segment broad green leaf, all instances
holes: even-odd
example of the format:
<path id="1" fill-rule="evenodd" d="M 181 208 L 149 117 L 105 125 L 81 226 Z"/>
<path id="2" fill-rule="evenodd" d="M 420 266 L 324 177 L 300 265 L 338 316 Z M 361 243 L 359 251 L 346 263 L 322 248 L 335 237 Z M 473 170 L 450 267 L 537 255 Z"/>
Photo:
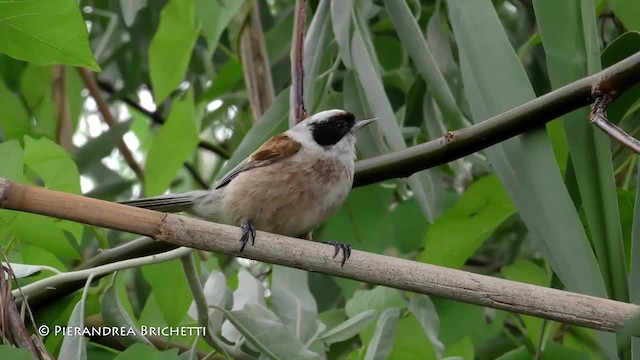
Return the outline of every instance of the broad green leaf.
<path id="1" fill-rule="evenodd" d="M 192 50 L 198 35 L 198 30 L 195 23 L 195 12 L 196 8 L 194 0 L 170 0 L 161 12 L 159 27 L 149 46 L 149 72 L 156 103 L 162 103 L 184 78 L 191 56 Z"/>
<path id="2" fill-rule="evenodd" d="M 26 104 L 32 111 L 38 107 L 44 100 L 45 95 L 49 94 L 51 90 L 52 70 L 50 66 L 39 66 L 31 64 L 28 64 L 22 74 L 21 83 L 21 92 Z"/>
<path id="3" fill-rule="evenodd" d="M 266 306 L 264 295 L 264 288 L 261 282 L 255 278 L 246 270 L 243 267 L 238 273 L 238 286 L 233 295 L 233 305 L 232 310 L 236 311 L 240 311 L 247 305 L 255 305 Z M 230 321 L 225 321 L 222 327 L 222 334 L 228 341 L 237 342 L 241 336 L 241 331 L 232 325 Z"/>
<path id="4" fill-rule="evenodd" d="M 545 270 L 528 260 L 518 259 L 512 264 L 501 268 L 501 272 L 506 279 L 546 287 L 550 286 L 550 279 Z M 540 342 L 541 331 L 543 324 L 543 319 L 525 315 L 520 315 L 524 323 L 528 333 L 528 337 L 531 339 L 531 343 L 537 346 Z"/>
<path id="5" fill-rule="evenodd" d="M 420 360 L 436 360 L 441 358 L 436 355 L 433 345 L 414 314 L 408 314 L 400 319 L 398 322 L 392 349 L 388 357 L 389 360 L 401 360 L 414 358 L 419 354 Z"/>
<path id="6" fill-rule="evenodd" d="M 568 193 L 556 163 L 551 146 L 544 129 L 538 129 L 486 149 L 488 156 L 515 204 L 533 239 L 545 255 L 564 284 L 570 290 L 598 296 L 606 296 L 606 290 L 594 255 L 577 212 Z M 465 92 L 470 103 L 474 122 L 479 122 L 534 99 L 535 95 L 526 75 L 507 37 L 490 1 L 462 0 L 448 0 L 451 23 L 459 48 Z M 615 338 L 612 334 L 602 335 L 608 349 L 615 352 Z"/>
<path id="7" fill-rule="evenodd" d="M 497 176 L 493 174 L 476 181 L 468 188 L 454 207 L 441 216 L 428 228 L 424 242 L 423 251 L 418 255 L 417 260 L 432 264 L 456 268 L 463 266 L 468 258 L 472 256 L 483 243 L 503 222 L 516 213 L 515 207 Z"/>
<path id="8" fill-rule="evenodd" d="M 23 181 L 23 159 L 24 153 L 17 140 L 12 140 L 6 142 L 0 143 L 0 158 L 4 160 L 0 162 L 0 177 L 15 181 Z M 19 213 L 14 211 L 6 210 L 0 210 L 0 244 L 10 230 Z M 3 87 L 2 83 L 0 80 L 0 87 Z"/>
<path id="9" fill-rule="evenodd" d="M 65 271 L 68 267 L 54 254 L 39 247 L 33 246 L 26 243 L 21 243 L 20 246 L 19 252 L 23 262 L 30 264 L 38 264 L 43 265 L 57 269 L 61 271 Z"/>
<path id="10" fill-rule="evenodd" d="M 79 173 L 76 165 L 64 149 L 49 139 L 43 138 L 36 140 L 30 137 L 25 137 L 25 152 L 24 157 L 25 165 L 36 173 L 44 182 L 47 188 L 74 194 L 81 194 Z"/>
<path id="11" fill-rule="evenodd" d="M 433 95 L 447 122 L 458 127 L 463 127 L 466 125 L 461 112 L 457 105 L 454 97 L 430 50 L 419 26 L 412 14 L 407 3 L 403 1 L 385 0 L 385 5 L 389 12 L 390 17 L 399 36 L 406 50 L 413 60 L 418 71 L 424 80 L 428 83 L 430 91 Z"/>
<path id="12" fill-rule="evenodd" d="M 306 349 L 304 344 L 298 340 L 295 336 L 278 318 L 275 314 L 262 305 L 256 304 L 246 304 L 241 310 L 225 311 L 227 318 L 240 332 L 245 338 L 250 343 L 263 354 L 274 360 L 279 359 L 321 359 L 320 355 Z"/>
<path id="13" fill-rule="evenodd" d="M 221 67 L 211 85 L 202 96 L 205 99 L 210 101 L 218 98 L 232 91 L 234 86 L 238 83 L 243 80 L 243 72 L 241 64 L 236 59 L 230 59 Z"/>
<path id="14" fill-rule="evenodd" d="M 208 307 L 208 313 L 209 327 L 206 331 L 217 333 L 220 329 L 224 320 L 223 313 L 216 308 L 227 308 L 227 298 L 231 295 L 229 290 L 226 286 L 226 276 L 220 271 L 212 271 L 205 282 L 203 290 Z M 195 302 L 192 302 L 188 312 L 189 316 L 195 320 L 198 320 Z"/>
<path id="15" fill-rule="evenodd" d="M 587 107 L 563 116 L 563 122 L 567 135 L 570 153 L 593 245 L 608 294 L 612 298 L 623 301 L 628 301 L 628 296 L 622 234 L 614 180 L 609 137 L 586 120 L 590 111 Z M 534 0 L 534 7 L 546 55 L 550 79 L 554 89 L 601 70 L 599 49 L 593 0 L 575 0 L 559 2 L 551 0 Z M 577 269 L 583 266 L 575 262 L 572 266 Z M 579 260 L 575 253 L 570 259 Z M 560 276 L 565 284 L 571 286 Z"/>
<path id="16" fill-rule="evenodd" d="M 93 56 L 89 45 L 86 27 L 76 2 L 65 0 L 30 0 L 28 1 L 10 1 L 0 2 L 0 38 L 4 39 L 0 44 L 0 52 L 4 52 L 15 58 L 39 65 L 43 65 L 60 63 L 77 66 L 84 66 L 99 71 L 100 69 Z"/>
<path id="17" fill-rule="evenodd" d="M 387 358 L 391 351 L 395 338 L 397 325 L 400 315 L 400 309 L 396 308 L 389 308 L 382 313 L 379 318 L 372 338 L 368 345 L 365 360 L 383 360 Z"/>
<path id="18" fill-rule="evenodd" d="M 58 357 L 61 360 L 83 360 L 87 359 L 86 347 L 84 337 L 81 333 L 72 332 L 71 334 L 65 334 Z M 90 276 L 87 280 L 80 300 L 74 307 L 67 324 L 67 329 L 80 329 L 84 328 L 85 304 L 88 292 L 93 276 Z"/>
<path id="19" fill-rule="evenodd" d="M 39 274 L 43 270 L 47 271 L 48 270 L 46 266 L 14 263 L 8 263 L 8 266 L 6 262 L 0 262 L 0 264 L 4 267 L 10 267 L 13 273 L 13 277 L 17 279 L 24 278 Z M 7 274 L 5 272 L 5 278 L 8 278 Z"/>
<path id="20" fill-rule="evenodd" d="M 179 260 L 165 262 L 142 267 L 142 273 L 144 278 L 150 286 L 153 294 L 168 326 L 174 326 L 178 325 L 186 313 L 192 299 L 191 293 L 187 283 Z M 151 325 L 144 322 L 144 325 Z"/>
<path id="21" fill-rule="evenodd" d="M 199 141 L 196 124 L 193 97 L 193 93 L 190 89 L 182 100 L 174 100 L 169 117 L 153 140 L 145 166 L 145 190 L 147 196 L 162 194 L 168 188 L 178 171 L 193 152 Z"/>
<path id="22" fill-rule="evenodd" d="M 249 131 L 231 157 L 226 163 L 219 173 L 221 177 L 246 158 L 264 142 L 270 137 L 278 133 L 286 130 L 287 123 L 286 120 L 289 113 L 289 89 L 287 88 L 279 94 L 273 103 L 265 113 Z"/>
<path id="23" fill-rule="evenodd" d="M 351 338 L 359 333 L 362 329 L 370 324 L 375 318 L 375 310 L 367 310 L 355 316 L 324 332 L 319 336 L 318 340 L 322 341 L 327 344 L 330 344 L 343 341 Z"/>
<path id="24" fill-rule="evenodd" d="M 340 57 L 347 68 L 352 68 L 350 44 L 351 42 L 351 22 L 352 20 L 351 13 L 352 15 L 354 0 L 343 0 L 341 1 L 331 1 L 330 4 L 331 19 L 334 36 L 338 45 Z"/>
<path id="25" fill-rule="evenodd" d="M 119 354 L 113 359 L 118 360 L 139 360 L 143 359 L 166 360 L 174 360 L 178 359 L 178 349 L 173 349 L 165 351 L 161 351 L 156 349 L 155 347 L 142 344 L 134 344 Z"/>
<path id="26" fill-rule="evenodd" d="M 615 15 L 623 24 L 628 30 L 636 31 L 640 31 L 640 8 L 637 2 L 633 0 L 608 0 L 609 5 L 615 14 Z"/>
<path id="27" fill-rule="evenodd" d="M 92 166 L 96 161 L 108 156 L 117 145 L 119 141 L 123 139 L 124 134 L 128 131 L 131 125 L 131 121 L 119 122 L 116 126 L 110 128 L 96 137 L 91 139 L 84 145 L 77 150 L 74 155 L 74 159 L 81 174 L 84 173 L 88 166 Z"/>
<path id="28" fill-rule="evenodd" d="M 129 346 L 138 343 L 152 345 L 150 341 L 145 338 L 132 320 L 120 301 L 116 288 L 116 281 L 117 271 L 112 277 L 111 284 L 108 285 L 101 298 L 101 313 L 105 326 L 110 327 L 117 327 L 132 332 L 132 334 L 127 333 L 127 336 L 121 336 L 115 338 L 124 345 Z"/>
<path id="29" fill-rule="evenodd" d="M 387 308 L 405 308 L 406 304 L 399 290 L 381 286 L 377 286 L 370 290 L 358 290 L 347 302 L 345 308 L 347 316 L 353 317 L 367 310 L 376 310 L 376 320 Z M 370 325 L 362 329 L 359 333 L 365 347 L 372 338 L 375 330 L 374 326 Z"/>
<path id="30" fill-rule="evenodd" d="M 35 214 L 25 213 L 19 213 L 17 216 L 13 225 L 12 232 L 21 240 L 51 252 L 57 256 L 67 258 L 80 259 L 80 255 L 69 239 L 58 224 L 60 223 L 49 217 Z"/>
<path id="31" fill-rule="evenodd" d="M 32 360 L 32 354 L 26 350 L 17 348 L 10 345 L 0 345 L 0 357 L 4 359 L 21 360 Z"/>
<path id="32" fill-rule="evenodd" d="M 307 271 L 276 265 L 273 265 L 272 275 L 271 296 L 271 301 L 274 312 L 296 337 L 303 343 L 307 343 L 316 332 L 316 321 L 318 317 L 317 306 L 316 301 L 309 289 Z"/>
<path id="33" fill-rule="evenodd" d="M 364 97 L 372 114 L 378 118 L 377 124 L 385 138 L 390 148 L 395 151 L 401 150 L 407 147 L 402 135 L 394 113 L 374 63 L 370 57 L 366 42 L 360 30 L 356 30 L 351 43 L 351 53 L 355 72 L 359 83 L 364 90 Z M 436 196 L 428 170 L 409 177 L 407 181 L 427 219 L 433 221 L 435 214 L 435 200 Z"/>
<path id="34" fill-rule="evenodd" d="M 15 139 L 22 140 L 23 137 L 32 133 L 31 121 L 28 113 L 19 97 L 9 89 L 6 86 L 3 81 L 0 81 L 0 106 L 3 110 L 2 114 L 0 114 L 0 134 L 3 138 L 8 140 Z"/>
<path id="35" fill-rule="evenodd" d="M 220 37 L 235 15 L 244 4 L 244 0 L 226 1 L 196 0 L 195 5 L 197 19 L 203 35 L 207 43 L 209 55 L 214 53 L 217 47 Z"/>
<path id="36" fill-rule="evenodd" d="M 303 50 L 304 84 L 304 101 L 306 109 L 312 109 L 316 108 L 315 97 L 316 81 L 323 56 L 327 49 L 326 44 L 326 40 L 329 29 L 329 14 L 330 0 L 320 0 L 305 36 Z"/>
<path id="37" fill-rule="evenodd" d="M 144 8 L 147 4 L 147 0 L 120 0 L 120 5 L 125 24 L 127 27 L 131 27 L 133 24 L 139 11 Z"/>
<path id="38" fill-rule="evenodd" d="M 433 350 L 438 358 L 442 358 L 444 351 L 444 346 L 438 337 L 438 335 L 440 324 L 439 317 L 434 305 L 428 296 L 421 294 L 414 294 L 411 298 L 409 304 L 409 309 L 419 322 L 433 347 Z"/>
<path id="39" fill-rule="evenodd" d="M 640 51 L 640 32 L 635 31 L 624 33 L 609 44 L 602 54 L 602 65 L 604 69 Z M 607 108 L 607 119 L 617 125 L 624 117 L 627 112 L 640 97 L 640 85 L 636 85 L 627 90 L 614 100 Z"/>

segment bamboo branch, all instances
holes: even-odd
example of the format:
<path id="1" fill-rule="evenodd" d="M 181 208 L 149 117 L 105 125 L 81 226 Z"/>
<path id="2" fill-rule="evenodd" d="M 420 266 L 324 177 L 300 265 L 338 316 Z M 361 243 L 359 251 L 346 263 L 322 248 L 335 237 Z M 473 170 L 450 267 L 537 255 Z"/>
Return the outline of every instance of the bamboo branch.
<path id="1" fill-rule="evenodd" d="M 98 86 L 95 78 L 92 72 L 85 68 L 78 68 L 78 71 L 91 95 L 95 100 L 99 110 L 101 112 L 103 121 L 110 127 L 114 127 L 118 123 L 114 117 Z M 117 145 L 117 147 L 128 165 L 136 175 L 140 181 L 144 181 L 144 174 L 142 169 L 133 156 L 123 139 L 120 139 Z"/>
<path id="2" fill-rule="evenodd" d="M 258 7 L 258 2 L 253 2 L 252 8 L 247 17 L 240 35 L 240 56 L 243 69 L 245 82 L 251 106 L 254 121 L 257 121 L 267 110 L 271 105 L 275 99 L 275 93 L 269 61 Z"/>
<path id="3" fill-rule="evenodd" d="M 354 250 L 349 260 L 344 267 L 340 266 L 340 259 L 333 259 L 334 248 L 318 242 L 307 241 L 258 231 L 255 246 L 249 246 L 240 254 L 238 240 L 242 231 L 238 228 L 174 214 L 162 213 L 22 184 L 0 178 L 0 207 L 55 217 L 144 235 L 176 245 L 232 255 L 382 285 L 413 292 L 444 297 L 459 301 L 535 316 L 565 323 L 607 331 L 621 330 L 627 322 L 640 312 L 639 306 L 601 298 L 527 284 L 381 255 Z"/>
<path id="4" fill-rule="evenodd" d="M 304 104 L 304 71 L 303 60 L 304 40 L 307 0 L 296 0 L 293 31 L 291 52 L 290 54 L 292 83 L 290 93 L 290 106 L 291 106 L 289 127 L 293 127 L 296 124 L 302 121 L 308 116 Z"/>
<path id="5" fill-rule="evenodd" d="M 355 186 L 361 186 L 397 177 L 407 177 L 416 172 L 458 159 L 530 130 L 537 128 L 563 115 L 593 102 L 592 89 L 596 85 L 603 89 L 621 94 L 640 81 L 640 53 L 637 53 L 595 74 L 572 83 L 499 115 L 469 127 L 449 132 L 442 137 L 407 149 L 360 161 L 356 165 Z"/>
<path id="6" fill-rule="evenodd" d="M 52 96 L 56 105 L 57 125 L 56 137 L 57 141 L 68 153 L 72 154 L 75 149 L 72 141 L 73 131 L 74 131 L 71 119 L 70 109 L 67 97 L 65 74 L 65 65 L 53 65 L 52 68 L 53 75 L 52 86 Z"/>

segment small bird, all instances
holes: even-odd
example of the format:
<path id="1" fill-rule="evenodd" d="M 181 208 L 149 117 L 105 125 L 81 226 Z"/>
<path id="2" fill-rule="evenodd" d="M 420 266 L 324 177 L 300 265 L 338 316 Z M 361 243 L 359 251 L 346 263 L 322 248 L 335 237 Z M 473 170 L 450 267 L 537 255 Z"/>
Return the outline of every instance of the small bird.
<path id="1" fill-rule="evenodd" d="M 207 220 L 242 227 L 241 253 L 250 239 L 254 245 L 257 230 L 295 237 L 304 236 L 327 220 L 339 209 L 351 190 L 354 176 L 355 144 L 355 132 L 372 122 L 373 118 L 357 120 L 353 114 L 343 110 L 333 109 L 314 114 L 290 129 L 269 139 L 247 158 L 219 180 L 213 190 L 200 190 L 177 194 L 171 194 L 123 202 L 127 205 L 167 212 L 185 211 Z M 349 257 L 351 252 L 350 245 L 337 242 L 326 242 L 335 247 L 334 259 L 342 249 L 343 255 L 342 266 Z"/>

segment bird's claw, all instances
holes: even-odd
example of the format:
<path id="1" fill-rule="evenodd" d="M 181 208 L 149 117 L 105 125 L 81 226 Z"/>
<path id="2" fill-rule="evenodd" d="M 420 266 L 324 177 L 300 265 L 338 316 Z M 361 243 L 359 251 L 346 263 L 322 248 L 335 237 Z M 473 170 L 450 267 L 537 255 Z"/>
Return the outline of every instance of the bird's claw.
<path id="1" fill-rule="evenodd" d="M 343 258 L 341 263 L 341 267 L 343 267 L 347 259 L 349 259 L 351 255 L 352 246 L 349 244 L 342 243 L 340 242 L 329 241 L 324 243 L 334 246 L 335 250 L 335 252 L 333 256 L 335 259 L 342 249 L 343 254 Z"/>
<path id="2" fill-rule="evenodd" d="M 240 226 L 242 230 L 242 237 L 239 239 L 242 244 L 240 251 L 241 252 L 243 251 L 249 241 L 250 238 L 251 240 L 251 246 L 255 245 L 256 231 L 255 227 L 249 222 L 245 220 Z"/>

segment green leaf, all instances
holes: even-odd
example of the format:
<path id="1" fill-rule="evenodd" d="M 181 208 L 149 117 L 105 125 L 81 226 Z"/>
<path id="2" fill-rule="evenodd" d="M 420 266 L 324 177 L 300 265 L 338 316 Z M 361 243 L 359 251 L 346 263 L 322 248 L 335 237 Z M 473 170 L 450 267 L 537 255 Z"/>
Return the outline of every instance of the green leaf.
<path id="1" fill-rule="evenodd" d="M 298 340 L 295 336 L 278 318 L 275 314 L 262 305 L 254 304 L 246 304 L 241 310 L 229 311 L 225 311 L 228 320 L 236 327 L 249 343 L 256 347 L 261 353 L 272 359 L 321 359 L 320 355 L 306 349 L 303 343 Z"/>
<path id="2" fill-rule="evenodd" d="M 623 34 L 610 43 L 601 55 L 603 68 L 608 67 L 640 51 L 640 32 L 628 32 Z M 617 125 L 624 117 L 627 112 L 640 97 L 640 85 L 636 84 L 616 98 L 607 108 L 607 119 Z"/>
<path id="3" fill-rule="evenodd" d="M 436 355 L 432 344 L 416 317 L 412 314 L 409 314 L 401 318 L 398 322 L 395 337 L 391 351 L 388 357 L 389 360 L 400 360 L 416 358 L 418 353 L 421 360 L 436 360 L 441 358 Z"/>
<path id="4" fill-rule="evenodd" d="M 360 31 L 355 31 L 351 45 L 351 54 L 355 72 L 358 80 L 364 91 L 364 96 L 370 110 L 379 120 L 377 124 L 391 149 L 395 151 L 401 150 L 407 147 L 402 135 L 394 113 L 379 76 L 374 62 L 370 56 L 365 39 Z M 432 221 L 435 216 L 435 195 L 432 182 L 429 176 L 429 172 L 425 171 L 409 177 L 407 181 L 427 218 Z"/>
<path id="5" fill-rule="evenodd" d="M 174 360 L 178 359 L 178 349 L 173 349 L 165 351 L 161 351 L 156 349 L 155 347 L 142 344 L 134 344 L 118 355 L 114 360 L 138 360 L 143 359 L 166 360 Z"/>
<path id="6" fill-rule="evenodd" d="M 316 301 L 309 289 L 307 271 L 276 265 L 272 269 L 271 302 L 275 313 L 296 337 L 299 340 L 303 343 L 307 343 L 316 332 L 316 321 L 318 317 Z"/>
<path id="7" fill-rule="evenodd" d="M 137 343 L 141 343 L 151 345 L 153 344 L 143 336 L 124 308 L 118 296 L 116 289 L 116 281 L 117 271 L 112 277 L 111 283 L 108 286 L 104 292 L 101 299 L 101 314 L 106 327 L 115 327 L 125 329 L 129 332 L 126 336 L 119 336 L 115 338 L 126 347 Z"/>
<path id="8" fill-rule="evenodd" d="M 403 1 L 385 0 L 385 5 L 389 12 L 390 17 L 399 36 L 406 50 L 412 58 L 417 69 L 421 76 L 429 85 L 429 90 L 433 95 L 447 122 L 458 127 L 462 127 L 466 126 L 465 121 L 452 93 L 430 50 L 419 26 L 412 14 L 407 3 Z"/>
<path id="9" fill-rule="evenodd" d="M 110 128 L 96 137 L 91 139 L 84 145 L 77 150 L 74 155 L 74 159 L 81 174 L 84 173 L 86 169 L 97 161 L 109 155 L 130 128 L 132 121 L 119 122 L 116 126 Z"/>
<path id="10" fill-rule="evenodd" d="M 365 357 L 365 360 L 381 360 L 386 359 L 390 353 L 394 343 L 397 324 L 400 316 L 400 309 L 396 308 L 389 308 L 382 313 L 379 318 L 376 327 L 373 337 L 369 343 Z"/>
<path id="11" fill-rule="evenodd" d="M 19 213 L 16 218 L 13 226 L 12 231 L 20 240 L 28 242 L 36 246 L 51 252 L 57 256 L 67 258 L 80 259 L 80 255 L 69 239 L 58 225 L 60 222 L 45 216 L 27 213 Z"/>
<path id="12" fill-rule="evenodd" d="M 29 277 L 34 275 L 38 275 L 42 270 L 49 270 L 45 267 L 40 265 L 33 265 L 14 263 L 8 263 L 13 273 L 13 277 L 17 279 Z M 0 262 L 1 266 L 7 267 L 7 262 Z M 5 273 L 5 279 L 8 277 Z"/>
<path id="13" fill-rule="evenodd" d="M 615 14 L 615 15 L 623 24 L 628 30 L 636 31 L 640 31 L 640 8 L 635 0 L 608 0 L 609 5 Z"/>
<path id="14" fill-rule="evenodd" d="M 351 22 L 352 20 L 351 13 L 352 15 L 354 0 L 343 0 L 341 1 L 331 1 L 330 5 L 332 28 L 333 28 L 334 36 L 338 45 L 340 57 L 347 68 L 352 68 L 350 45 L 351 39 Z"/>
<path id="15" fill-rule="evenodd" d="M 3 40 L 0 44 L 0 52 L 4 52 L 12 57 L 39 65 L 43 65 L 60 63 L 77 66 L 84 66 L 96 71 L 101 70 L 93 56 L 89 45 L 86 27 L 76 2 L 65 0 L 31 0 L 29 1 L 6 1 L 0 3 L 0 36 Z"/>
<path id="16" fill-rule="evenodd" d="M 203 99 L 211 101 L 220 97 L 227 93 L 232 92 L 235 85 L 243 79 L 243 72 L 241 64 L 236 59 L 230 59 L 221 67 L 209 88 L 205 92 L 203 95 Z"/>
<path id="17" fill-rule="evenodd" d="M 195 12 L 196 8 L 194 0 L 170 0 L 163 9 L 160 16 L 160 25 L 149 46 L 149 72 L 156 103 L 162 103 L 184 78 L 189 62 L 192 50 L 198 35 L 198 30 L 195 24 Z"/>
<path id="18" fill-rule="evenodd" d="M 359 333 L 363 329 L 369 325 L 375 318 L 375 310 L 367 310 L 353 317 L 326 331 L 319 336 L 318 340 L 322 341 L 327 344 L 337 343 L 351 338 Z"/>
<path id="19" fill-rule="evenodd" d="M 608 294 L 613 298 L 622 301 L 628 301 L 628 294 L 622 235 L 613 170 L 609 137 L 588 121 L 589 108 L 582 108 L 563 117 L 571 157 L 593 245 Z M 601 69 L 597 30 L 593 0 L 577 0 L 558 2 L 551 0 L 534 0 L 534 7 L 546 55 L 550 78 L 553 88 L 558 88 L 570 82 L 580 79 Z M 579 268 L 580 264 L 574 264 L 574 268 Z M 574 253 L 571 259 L 577 259 Z"/>
<path id="20" fill-rule="evenodd" d="M 468 188 L 454 207 L 441 216 L 428 228 L 424 242 L 423 251 L 418 255 L 417 260 L 423 262 L 447 267 L 458 268 L 464 265 L 466 261 L 503 222 L 516 213 L 516 209 L 497 176 L 494 173 L 476 181 Z"/>
<path id="21" fill-rule="evenodd" d="M 223 272 L 217 271 L 212 271 L 205 282 L 203 289 L 208 308 L 208 314 L 209 326 L 207 330 L 216 334 L 220 329 L 224 320 L 223 313 L 216 308 L 227 308 L 227 299 L 232 299 L 232 295 L 230 291 L 226 286 L 226 278 Z M 197 310 L 195 302 L 192 302 L 188 311 L 189 316 L 195 320 L 197 320 Z"/>
<path id="22" fill-rule="evenodd" d="M 487 149 L 488 156 L 515 204 L 533 239 L 549 261 L 563 283 L 570 290 L 602 297 L 606 297 L 606 289 L 595 258 L 579 217 L 561 177 L 549 140 L 544 129 L 537 129 Z M 519 61 L 490 2 L 470 0 L 448 0 L 450 19 L 459 48 L 465 92 L 470 103 L 474 121 L 478 122 L 513 108 L 535 98 L 535 94 Z M 602 334 L 601 338 L 612 357 L 615 352 L 615 337 L 611 334 Z"/>
<path id="23" fill-rule="evenodd" d="M 36 109 L 44 100 L 45 95 L 49 94 L 51 90 L 52 70 L 50 66 L 37 66 L 29 63 L 22 74 L 21 83 L 21 92 L 28 107 L 32 110 Z"/>
<path id="24" fill-rule="evenodd" d="M 287 124 L 286 120 L 289 113 L 289 88 L 282 91 L 262 117 L 256 123 L 249 131 L 231 157 L 225 164 L 219 173 L 220 177 L 227 173 L 251 154 L 261 144 L 273 135 L 286 130 Z"/>
<path id="25" fill-rule="evenodd" d="M 31 134 L 32 130 L 29 115 L 19 97 L 6 87 L 3 81 L 0 81 L 0 106 L 3 110 L 2 114 L 0 114 L 0 134 L 7 140 L 15 139 L 20 140 L 26 135 Z"/>
<path id="26" fill-rule="evenodd" d="M 419 322 L 433 348 L 433 352 L 436 354 L 437 358 L 442 358 L 444 351 L 444 346 L 438 337 L 439 327 L 439 317 L 434 305 L 428 296 L 421 294 L 414 294 L 411 298 L 409 304 L 409 309 L 411 312 Z"/>
<path id="27" fill-rule="evenodd" d="M 178 325 L 186 313 L 192 299 L 190 290 L 187 283 L 179 260 L 165 262 L 142 267 L 142 273 L 144 278 L 149 284 L 161 311 L 168 326 L 174 326 Z"/>
<path id="28" fill-rule="evenodd" d="M 44 182 L 47 188 L 74 194 L 81 194 L 79 177 L 79 173 L 76 165 L 64 149 L 49 139 L 43 138 L 36 140 L 27 136 L 25 139 L 25 153 L 24 157 L 25 165 L 36 173 Z"/>
<path id="29" fill-rule="evenodd" d="M 233 305 L 232 310 L 236 311 L 241 310 L 247 305 L 255 305 L 266 306 L 264 295 L 265 291 L 262 283 L 251 275 L 248 271 L 243 268 L 242 267 L 238 273 L 238 284 L 237 288 L 233 294 Z M 227 339 L 235 343 L 241 338 L 241 333 L 228 321 L 223 324 L 223 325 L 221 334 Z"/>
<path id="30" fill-rule="evenodd" d="M 476 347 L 483 345 L 503 331 L 506 313 L 478 306 L 445 299 L 435 298 L 431 300 L 433 301 L 440 319 L 440 325 L 439 338 L 445 345 L 445 350 L 451 345 L 469 338 Z"/>
<path id="31" fill-rule="evenodd" d="M 309 26 L 307 33 L 304 40 L 303 53 L 304 79 L 304 102 L 307 109 L 312 109 L 316 108 L 315 98 L 316 82 L 320 65 L 327 50 L 326 43 L 327 34 L 329 30 L 329 14 L 330 0 L 320 0 L 320 1 Z"/>
<path id="32" fill-rule="evenodd" d="M 630 302 L 636 304 L 640 304 L 640 177 L 637 178 L 637 183 L 634 214 L 631 241 L 631 268 L 629 280 L 629 284 Z M 632 359 L 640 359 L 640 337 L 632 337 Z M 638 167 L 640 170 L 640 162 Z"/>
<path id="33" fill-rule="evenodd" d="M 195 149 L 199 141 L 195 120 L 195 115 L 193 97 L 193 93 L 190 89 L 182 99 L 174 101 L 169 117 L 153 140 L 145 166 L 145 189 L 147 197 L 163 193 L 167 189 L 179 170 Z"/>
<path id="34" fill-rule="evenodd" d="M 3 161 L 0 161 L 0 177 L 6 178 L 10 180 L 19 181 L 23 181 L 23 151 L 18 142 L 14 140 L 0 143 L 0 157 Z"/>
<path id="35" fill-rule="evenodd" d="M 10 345 L 0 345 L 0 357 L 4 359 L 21 360 L 32 360 L 32 354 L 26 350 L 17 348 Z"/>
<path id="36" fill-rule="evenodd" d="M 90 276 L 87 280 L 84 287 L 80 301 L 75 305 L 67 323 L 67 329 L 71 329 L 71 334 L 65 334 L 59 353 L 58 359 L 63 360 L 86 360 L 87 358 L 86 347 L 83 334 L 72 331 L 75 329 L 84 329 L 85 304 L 88 292 L 93 276 Z"/>
<path id="37" fill-rule="evenodd" d="M 501 272 L 506 279 L 531 284 L 547 287 L 550 285 L 550 279 L 545 270 L 528 260 L 519 259 L 509 266 L 502 267 Z M 524 323 L 528 333 L 528 337 L 531 339 L 531 343 L 537 346 L 540 342 L 541 331 L 543 324 L 543 319 L 525 315 L 520 315 Z"/>
<path id="38" fill-rule="evenodd" d="M 197 19 L 203 35 L 207 43 L 209 55 L 213 54 L 217 47 L 220 37 L 231 21 L 245 2 L 241 0 L 235 1 L 224 1 L 196 0 L 195 5 Z"/>

